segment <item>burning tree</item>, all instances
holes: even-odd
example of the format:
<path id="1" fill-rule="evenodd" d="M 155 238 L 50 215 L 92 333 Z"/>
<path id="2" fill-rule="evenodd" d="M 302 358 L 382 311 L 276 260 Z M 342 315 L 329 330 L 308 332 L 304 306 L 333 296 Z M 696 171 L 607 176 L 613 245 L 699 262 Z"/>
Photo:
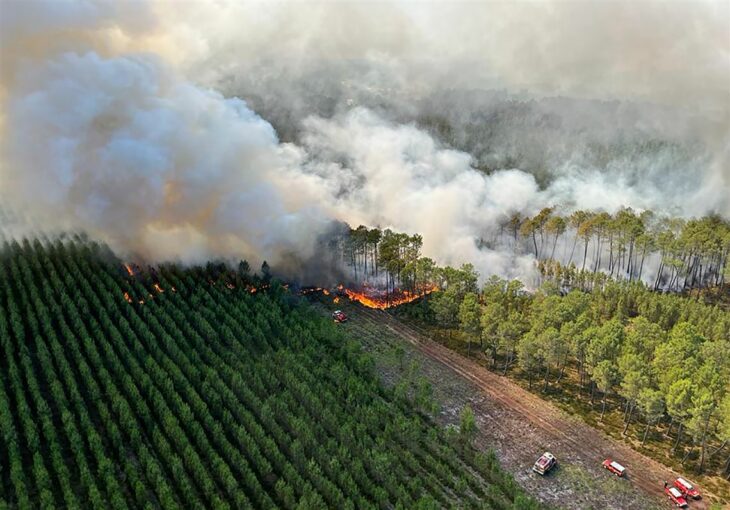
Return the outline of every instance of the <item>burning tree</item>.
<path id="1" fill-rule="evenodd" d="M 352 270 L 354 280 L 358 282 L 367 282 L 370 287 L 383 287 L 388 294 L 395 294 L 399 292 L 422 293 L 433 286 L 435 265 L 431 259 L 421 257 L 422 236 L 418 234 L 411 235 L 397 232 L 387 229 L 382 231 L 377 228 L 370 229 L 362 225 L 355 229 L 351 229 L 339 243 L 343 259 Z"/>

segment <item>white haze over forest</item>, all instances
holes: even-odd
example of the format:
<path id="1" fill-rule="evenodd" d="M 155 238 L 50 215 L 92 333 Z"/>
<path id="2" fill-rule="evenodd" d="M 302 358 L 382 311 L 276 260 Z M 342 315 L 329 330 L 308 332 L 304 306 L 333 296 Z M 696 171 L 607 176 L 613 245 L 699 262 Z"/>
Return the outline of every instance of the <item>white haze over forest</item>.
<path id="1" fill-rule="evenodd" d="M 560 206 L 562 213 L 581 208 L 613 212 L 622 206 L 690 217 L 709 213 L 730 214 L 730 2 L 584 2 L 498 3 L 410 2 L 124 2 L 32 0 L 0 3 L 0 40 L 2 44 L 0 197 L 12 210 L 34 219 L 43 230 L 82 230 L 105 241 L 121 255 L 196 263 L 212 258 L 282 261 L 295 254 L 310 258 L 334 220 L 423 234 L 424 254 L 443 264 L 474 263 L 482 275 L 525 276 L 533 267 L 533 257 L 499 245 L 479 246 L 476 240 L 493 238 L 500 221 L 516 210 L 531 215 L 544 206 Z"/>

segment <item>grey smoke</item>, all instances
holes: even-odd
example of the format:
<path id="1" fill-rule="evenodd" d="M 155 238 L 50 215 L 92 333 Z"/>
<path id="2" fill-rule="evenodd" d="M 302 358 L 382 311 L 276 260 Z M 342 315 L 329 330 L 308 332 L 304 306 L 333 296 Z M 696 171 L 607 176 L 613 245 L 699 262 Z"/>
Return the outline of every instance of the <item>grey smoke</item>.
<path id="1" fill-rule="evenodd" d="M 2 158 L 0 162 L 0 194 L 15 208 L 24 210 L 52 229 L 80 229 L 103 239 L 123 255 L 194 263 L 212 257 L 296 265 L 295 259 L 310 260 L 318 248 L 318 240 L 338 220 L 424 234 L 424 253 L 444 263 L 474 262 L 483 275 L 526 276 L 532 271 L 532 258 L 491 243 L 487 249 L 476 241 L 495 239 L 499 221 L 512 212 L 533 213 L 546 205 L 614 211 L 622 205 L 687 216 L 715 212 L 729 216 L 730 35 L 728 3 L 579 3 L 507 4 L 335 3 L 9 2 L 2 5 Z"/>

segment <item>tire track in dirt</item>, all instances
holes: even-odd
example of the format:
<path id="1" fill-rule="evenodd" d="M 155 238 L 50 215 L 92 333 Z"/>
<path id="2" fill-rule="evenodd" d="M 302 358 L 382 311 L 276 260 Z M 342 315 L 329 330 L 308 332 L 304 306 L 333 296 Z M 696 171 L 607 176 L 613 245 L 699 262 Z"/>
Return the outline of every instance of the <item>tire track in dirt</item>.
<path id="1" fill-rule="evenodd" d="M 679 474 L 595 429 L 584 423 L 566 419 L 566 415 L 556 407 L 520 387 L 505 377 L 491 372 L 482 366 L 436 342 L 385 312 L 369 309 L 358 309 L 358 315 L 365 316 L 369 321 L 388 327 L 391 331 L 405 339 L 422 353 L 444 365 L 475 386 L 490 399 L 498 403 L 505 409 L 517 414 L 551 439 L 558 440 L 565 446 L 571 448 L 571 454 L 581 459 L 588 465 L 593 462 L 597 465 L 606 457 L 616 458 L 629 467 L 628 480 L 650 497 L 662 498 L 662 480 L 673 480 Z M 690 502 L 691 507 L 697 509 L 707 509 L 706 500 Z M 499 426 L 499 421 L 493 416 L 484 416 Z"/>

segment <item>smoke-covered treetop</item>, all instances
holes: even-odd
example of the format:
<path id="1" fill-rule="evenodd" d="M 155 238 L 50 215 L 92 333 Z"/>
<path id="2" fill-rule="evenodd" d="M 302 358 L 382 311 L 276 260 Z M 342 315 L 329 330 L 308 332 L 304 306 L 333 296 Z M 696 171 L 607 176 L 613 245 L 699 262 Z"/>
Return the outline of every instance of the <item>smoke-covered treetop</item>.
<path id="1" fill-rule="evenodd" d="M 473 263 L 481 273 L 520 277 L 533 272 L 535 253 L 516 253 L 503 244 L 483 241 L 499 234 L 502 219 L 516 213 L 531 216 L 552 205 L 564 216 L 581 209 L 614 214 L 624 206 L 687 218 L 713 213 L 730 217 L 729 143 L 728 3 L 474 3 L 184 2 L 32 1 L 4 1 L 0 18 L 2 43 L 0 195 L 7 206 L 45 231 L 82 230 L 108 242 L 118 253 L 153 260 L 196 262 L 212 258 L 267 260 L 276 266 L 317 257 L 318 240 L 341 221 L 423 234 L 423 253 L 440 264 Z"/>
<path id="2" fill-rule="evenodd" d="M 515 213 L 501 221 L 499 232 L 489 239 L 479 239 L 483 245 L 499 245 L 517 255 L 533 252 L 538 276 L 522 282 L 535 289 L 544 277 L 555 280 L 564 291 L 574 288 L 588 289 L 605 284 L 607 280 L 643 281 L 654 290 L 680 291 L 722 287 L 730 275 L 730 222 L 714 215 L 688 220 L 657 215 L 648 210 L 638 214 L 631 209 L 621 209 L 614 215 L 583 210 L 564 216 L 554 207 L 543 209 L 532 217 Z M 361 225 L 355 229 L 344 230 L 330 239 L 328 247 L 340 258 L 339 265 L 349 269 L 345 283 L 372 285 L 376 283 L 387 289 L 398 288 L 421 293 L 433 287 L 444 289 L 456 286 L 460 292 L 476 289 L 480 275 L 471 264 L 464 264 L 460 268 L 440 267 L 431 259 L 420 254 L 424 239 L 418 234 L 411 235 Z"/>

